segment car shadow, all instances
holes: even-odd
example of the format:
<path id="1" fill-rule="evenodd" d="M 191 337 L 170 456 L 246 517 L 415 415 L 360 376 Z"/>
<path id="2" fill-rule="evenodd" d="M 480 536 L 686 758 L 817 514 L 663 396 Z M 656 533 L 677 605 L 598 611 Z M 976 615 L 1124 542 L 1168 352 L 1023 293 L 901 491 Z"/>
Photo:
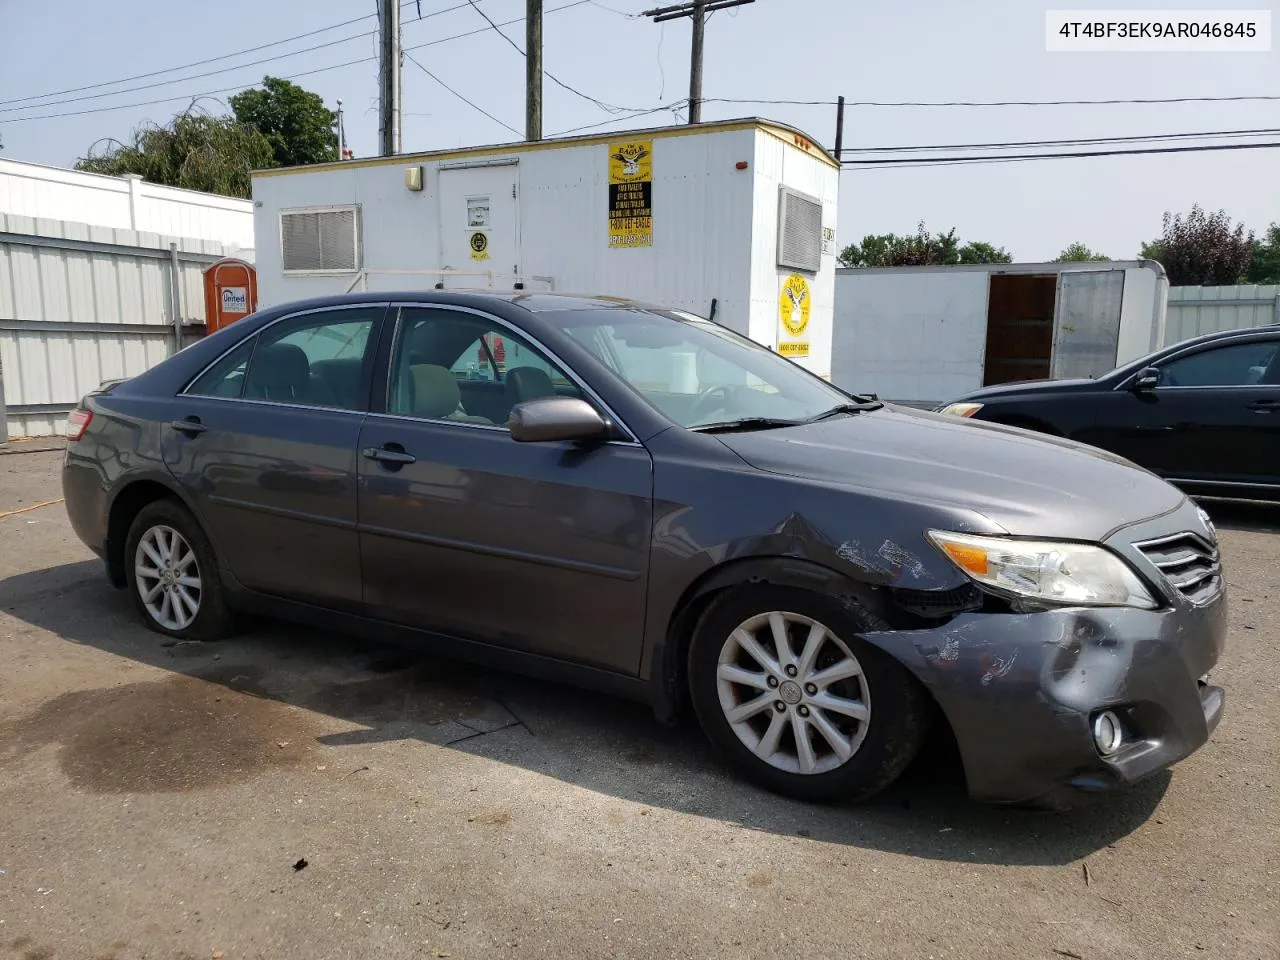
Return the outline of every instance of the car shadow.
<path id="1" fill-rule="evenodd" d="M 17 721 L 17 730 L 41 726 L 40 745 L 57 745 L 65 773 L 99 790 L 186 789 L 181 765 L 245 743 L 250 734 L 201 729 L 214 702 L 234 699 L 228 691 L 254 699 L 231 713 L 249 724 L 255 704 L 291 716 L 280 704 L 303 708 L 351 725 L 348 731 L 316 737 L 313 731 L 300 735 L 338 766 L 345 745 L 400 740 L 420 740 L 513 765 L 630 802 L 740 825 L 744 829 L 954 862 L 1009 865 L 1058 865 L 1077 861 L 1135 831 L 1153 816 L 1171 780 L 1168 771 L 1077 811 L 1054 813 L 974 804 L 967 799 L 957 758 L 940 737 L 896 785 L 861 806 L 805 804 L 764 792 L 740 781 L 717 759 L 690 719 L 667 727 L 643 705 L 363 642 L 358 639 L 275 623 L 256 623 L 232 639 L 213 644 L 168 641 L 140 626 L 128 595 L 109 587 L 96 560 L 25 573 L 0 581 L 0 606 L 11 617 L 64 639 L 167 671 L 170 680 L 68 693 L 43 706 L 41 723 Z M 0 724 L 0 753 L 12 746 L 13 731 Z M 235 756 L 225 768 L 246 771 L 245 757 Z M 165 766 L 154 763 L 157 749 L 173 751 Z"/>

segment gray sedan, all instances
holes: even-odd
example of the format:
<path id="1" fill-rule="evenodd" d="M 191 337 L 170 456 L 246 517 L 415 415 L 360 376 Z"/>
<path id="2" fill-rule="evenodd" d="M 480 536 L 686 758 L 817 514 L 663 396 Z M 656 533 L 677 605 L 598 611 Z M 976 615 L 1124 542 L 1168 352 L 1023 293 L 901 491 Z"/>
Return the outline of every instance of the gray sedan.
<path id="1" fill-rule="evenodd" d="M 806 799 L 864 799 L 892 783 L 932 731 L 947 726 L 958 744 L 972 797 L 1015 802 L 1112 789 L 1169 766 L 1203 745 L 1223 713 L 1223 692 L 1206 680 L 1225 643 L 1224 577 L 1209 519 L 1177 489 L 1113 455 L 1010 427 L 966 422 L 846 394 L 765 348 L 702 318 L 612 298 L 436 292 L 350 295 L 271 308 L 233 324 L 135 378 L 90 393 L 70 417 L 63 483 L 70 520 L 152 629 L 172 637 L 213 640 L 232 631 L 238 611 L 265 613 L 641 698 L 667 720 L 691 704 L 709 738 L 741 773 L 767 788 Z"/>

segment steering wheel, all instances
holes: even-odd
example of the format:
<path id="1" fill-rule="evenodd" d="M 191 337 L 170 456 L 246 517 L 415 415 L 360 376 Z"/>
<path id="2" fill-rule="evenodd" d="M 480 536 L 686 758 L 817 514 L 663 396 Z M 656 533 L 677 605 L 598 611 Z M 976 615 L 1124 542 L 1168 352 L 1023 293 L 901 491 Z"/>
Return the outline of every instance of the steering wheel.
<path id="1" fill-rule="evenodd" d="M 729 401 L 733 394 L 734 386 L 729 384 L 720 384 L 705 388 L 700 392 L 690 407 L 689 412 L 690 419 L 695 421 L 700 419 L 703 414 L 723 407 Z M 711 404 L 717 397 L 721 399 L 715 404 Z"/>

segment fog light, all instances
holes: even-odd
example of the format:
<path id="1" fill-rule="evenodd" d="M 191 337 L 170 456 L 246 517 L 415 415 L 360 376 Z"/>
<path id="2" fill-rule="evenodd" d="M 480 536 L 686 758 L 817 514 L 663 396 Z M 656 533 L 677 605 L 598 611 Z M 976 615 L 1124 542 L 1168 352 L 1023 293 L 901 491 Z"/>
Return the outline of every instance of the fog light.
<path id="1" fill-rule="evenodd" d="M 1093 736 L 1097 750 L 1104 756 L 1109 756 L 1113 754 L 1120 748 L 1123 738 L 1123 728 L 1117 715 L 1111 711 L 1103 711 L 1097 715 L 1093 723 Z"/>

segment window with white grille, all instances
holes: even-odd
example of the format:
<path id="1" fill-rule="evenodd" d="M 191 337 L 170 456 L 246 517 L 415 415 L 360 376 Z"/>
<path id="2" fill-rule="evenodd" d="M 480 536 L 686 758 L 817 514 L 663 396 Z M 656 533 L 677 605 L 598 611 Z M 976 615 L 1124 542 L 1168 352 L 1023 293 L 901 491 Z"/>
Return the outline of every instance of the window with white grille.
<path id="1" fill-rule="evenodd" d="M 285 273 L 329 271 L 336 272 L 353 272 L 359 269 L 361 254 L 359 208 L 353 206 L 339 208 L 331 207 L 284 212 L 280 214 L 283 267 Z"/>
<path id="2" fill-rule="evenodd" d="M 821 265 L 822 239 L 822 206 L 820 201 L 782 186 L 779 198 L 779 221 L 777 262 L 779 266 L 816 274 Z"/>

